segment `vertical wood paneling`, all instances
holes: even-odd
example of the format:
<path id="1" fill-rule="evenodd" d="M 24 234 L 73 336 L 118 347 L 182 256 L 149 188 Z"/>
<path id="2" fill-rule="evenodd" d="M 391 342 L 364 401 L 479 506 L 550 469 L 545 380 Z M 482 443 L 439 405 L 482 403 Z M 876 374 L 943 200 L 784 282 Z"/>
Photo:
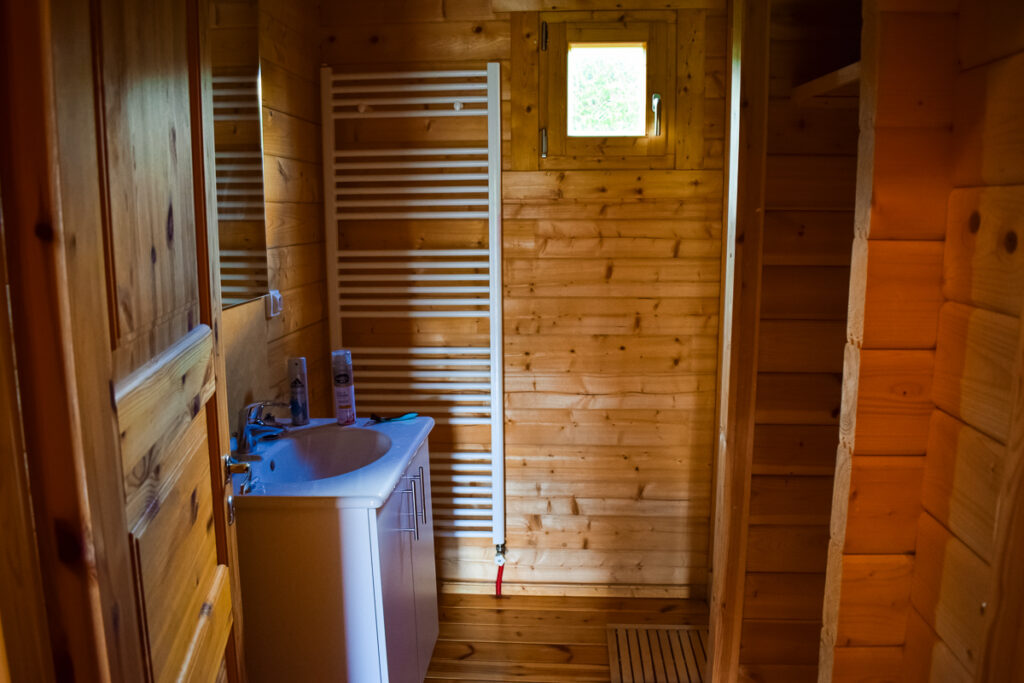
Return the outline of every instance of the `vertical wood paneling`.
<path id="1" fill-rule="evenodd" d="M 539 15 L 535 12 L 516 12 L 511 15 L 511 63 L 516 65 L 511 74 L 511 146 L 512 168 L 519 170 L 534 170 L 538 169 L 539 149 L 539 98 L 537 72 L 539 65 L 539 52 L 538 47 L 540 27 Z"/>
<path id="2" fill-rule="evenodd" d="M 707 53 L 707 13 L 703 10 L 679 11 L 676 29 L 676 90 L 675 105 L 677 113 L 675 124 L 677 128 L 675 135 L 675 167 L 681 169 L 704 168 L 705 136 L 689 134 L 691 130 L 704 131 L 705 100 L 708 96 L 708 90 L 705 86 L 705 77 Z"/>

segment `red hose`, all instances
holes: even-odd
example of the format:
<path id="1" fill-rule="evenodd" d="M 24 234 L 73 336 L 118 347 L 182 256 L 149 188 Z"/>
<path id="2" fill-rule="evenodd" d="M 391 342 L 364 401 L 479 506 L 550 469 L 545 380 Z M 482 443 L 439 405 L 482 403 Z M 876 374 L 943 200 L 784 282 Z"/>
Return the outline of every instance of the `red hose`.
<path id="1" fill-rule="evenodd" d="M 497 570 L 496 587 L 496 597 L 499 598 L 501 597 L 501 588 L 504 565 L 499 565 Z"/>

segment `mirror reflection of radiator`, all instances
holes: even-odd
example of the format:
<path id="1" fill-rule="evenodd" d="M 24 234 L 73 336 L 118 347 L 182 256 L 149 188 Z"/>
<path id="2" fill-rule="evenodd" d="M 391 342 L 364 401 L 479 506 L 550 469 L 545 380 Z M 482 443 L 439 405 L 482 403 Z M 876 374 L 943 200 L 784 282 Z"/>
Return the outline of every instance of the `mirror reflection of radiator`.
<path id="1" fill-rule="evenodd" d="M 219 68 L 212 79 L 212 88 L 215 128 L 215 171 L 217 194 L 217 211 L 222 301 L 224 306 L 236 305 L 264 295 L 269 288 L 264 219 L 263 171 L 262 148 L 260 142 L 259 80 L 256 71 L 243 68 Z"/>
<path id="2" fill-rule="evenodd" d="M 501 278 L 501 109 L 499 63 L 490 63 L 485 70 L 338 73 L 325 66 L 321 71 L 328 304 L 332 348 L 352 348 L 359 415 L 415 412 L 431 416 L 438 422 L 431 437 L 432 492 L 436 535 L 493 539 L 494 544 L 504 544 L 503 404 Z"/>

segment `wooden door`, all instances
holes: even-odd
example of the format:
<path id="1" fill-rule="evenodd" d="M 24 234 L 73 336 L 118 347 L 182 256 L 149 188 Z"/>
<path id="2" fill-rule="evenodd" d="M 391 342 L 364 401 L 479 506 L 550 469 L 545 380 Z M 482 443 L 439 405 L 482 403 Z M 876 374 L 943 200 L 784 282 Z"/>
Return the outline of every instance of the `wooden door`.
<path id="1" fill-rule="evenodd" d="M 111 331 L 111 359 L 126 520 L 146 673 L 151 680 L 213 680 L 222 668 L 232 623 L 232 591 L 224 537 L 218 554 L 218 517 L 223 518 L 226 479 L 218 456 L 226 451 L 226 412 L 214 398 L 225 390 L 213 326 L 218 323 L 220 309 L 208 261 L 201 72 L 197 67 L 198 15 L 188 16 L 190 4 L 174 0 L 100 0 L 93 34 L 100 117 L 101 178 L 105 178 L 107 211 L 104 229 L 107 236 L 106 280 L 109 284 L 107 320 Z"/>
<path id="2" fill-rule="evenodd" d="M 58 679 L 144 681 L 241 679 L 240 624 L 233 535 L 225 514 L 229 489 L 220 459 L 229 451 L 224 362 L 221 355 L 219 287 L 209 255 L 217 249 L 212 167 L 212 101 L 205 31 L 206 0 L 48 0 L 37 5 L 3 2 L 5 36 L 24 61 L 20 67 L 5 62 L 0 84 L 10 90 L 0 141 L 17 153 L 0 165 L 4 183 L 11 183 L 14 197 L 3 213 L 14 229 L 6 241 L 28 456 L 53 657 Z"/>

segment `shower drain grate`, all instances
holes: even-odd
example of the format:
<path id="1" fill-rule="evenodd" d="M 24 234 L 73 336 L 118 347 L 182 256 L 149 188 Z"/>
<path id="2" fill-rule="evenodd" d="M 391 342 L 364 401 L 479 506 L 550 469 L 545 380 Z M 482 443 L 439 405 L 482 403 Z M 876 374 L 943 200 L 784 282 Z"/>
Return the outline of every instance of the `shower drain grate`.
<path id="1" fill-rule="evenodd" d="M 608 632 L 609 664 L 612 683 L 701 683 L 705 682 L 707 627 L 695 627 L 631 625 L 609 625 Z"/>

